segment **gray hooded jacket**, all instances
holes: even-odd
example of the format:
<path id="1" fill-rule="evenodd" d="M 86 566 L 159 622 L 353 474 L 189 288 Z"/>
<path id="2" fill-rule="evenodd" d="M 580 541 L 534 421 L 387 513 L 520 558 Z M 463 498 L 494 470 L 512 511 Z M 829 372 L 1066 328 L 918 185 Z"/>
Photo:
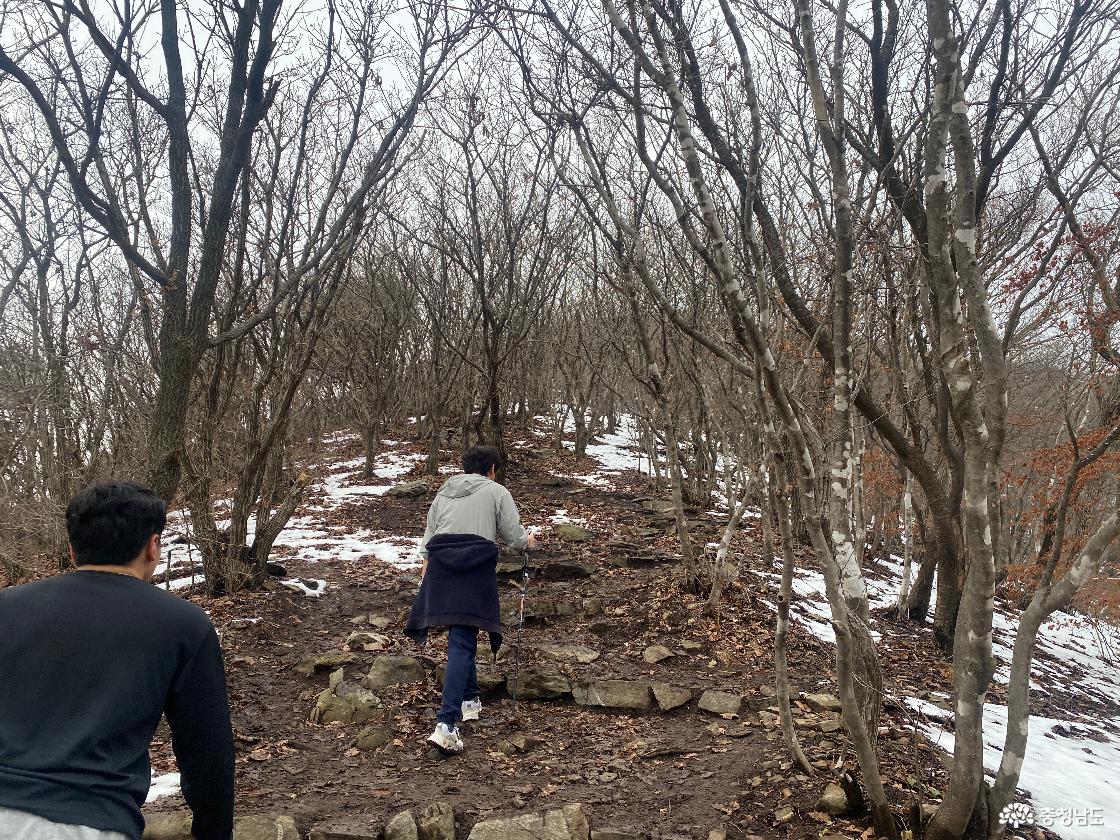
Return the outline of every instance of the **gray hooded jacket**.
<path id="1" fill-rule="evenodd" d="M 448 479 L 440 489 L 428 512 L 426 530 L 421 543 L 421 555 L 427 559 L 427 544 L 434 536 L 442 534 L 474 534 L 496 542 L 498 535 L 515 550 L 523 550 L 527 545 L 528 533 L 521 524 L 518 510 L 508 489 L 484 476 L 476 474 L 459 474 Z"/>

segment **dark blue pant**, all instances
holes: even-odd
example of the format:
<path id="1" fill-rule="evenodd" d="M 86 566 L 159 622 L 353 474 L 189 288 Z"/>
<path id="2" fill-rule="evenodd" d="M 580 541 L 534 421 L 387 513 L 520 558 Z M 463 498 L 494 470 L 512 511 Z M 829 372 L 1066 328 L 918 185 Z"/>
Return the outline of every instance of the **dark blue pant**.
<path id="1" fill-rule="evenodd" d="M 477 678 L 475 656 L 476 656 L 478 631 L 475 627 L 456 625 L 449 628 L 448 639 L 448 660 L 443 683 L 442 705 L 437 716 L 437 721 L 445 724 L 452 729 L 460 719 L 462 701 L 476 699 L 480 696 Z"/>

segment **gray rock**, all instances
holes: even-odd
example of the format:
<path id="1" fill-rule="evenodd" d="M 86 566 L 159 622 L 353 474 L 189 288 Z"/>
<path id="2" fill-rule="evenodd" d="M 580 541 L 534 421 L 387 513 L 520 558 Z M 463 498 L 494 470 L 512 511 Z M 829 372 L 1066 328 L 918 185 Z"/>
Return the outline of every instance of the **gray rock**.
<path id="1" fill-rule="evenodd" d="M 309 840 L 381 840 L 382 836 L 381 831 L 362 827 L 349 827 L 332 823 L 322 826 L 317 826 L 310 831 Z"/>
<path id="2" fill-rule="evenodd" d="M 430 489 L 426 480 L 420 479 L 394 486 L 387 491 L 387 495 L 400 498 L 413 498 L 426 495 Z"/>
<path id="3" fill-rule="evenodd" d="M 527 735 L 521 732 L 516 732 L 499 748 L 507 754 L 524 753 L 539 746 L 544 743 L 542 738 Z"/>
<path id="4" fill-rule="evenodd" d="M 589 664 L 600 657 L 600 651 L 580 645 L 541 645 L 538 649 L 549 658 L 563 662 L 575 662 L 581 664 Z"/>
<path id="5" fill-rule="evenodd" d="M 343 682 L 333 689 L 328 688 L 319 694 L 310 716 L 312 723 L 327 724 L 335 722 L 346 723 L 362 723 L 372 721 L 384 721 L 387 717 L 387 710 L 383 708 L 380 699 L 370 691 L 352 683 Z"/>
<path id="6" fill-rule="evenodd" d="M 452 807 L 444 802 L 434 802 L 421 811 L 417 819 L 418 840 L 455 840 L 455 819 Z"/>
<path id="7" fill-rule="evenodd" d="M 802 694 L 800 699 L 806 703 L 810 708 L 816 711 L 825 711 L 838 712 L 842 711 L 842 702 L 832 694 L 824 693 L 814 693 L 812 694 Z"/>
<path id="8" fill-rule="evenodd" d="M 742 700 L 741 695 L 713 690 L 707 690 L 702 695 L 698 704 L 700 709 L 719 715 L 729 714 L 738 715 Z"/>
<path id="9" fill-rule="evenodd" d="M 845 791 L 837 784 L 830 782 L 826 786 L 815 806 L 817 810 L 822 811 L 833 816 L 839 816 L 847 812 L 849 808 L 849 803 Z"/>
<path id="10" fill-rule="evenodd" d="M 604 680 L 590 683 L 586 685 L 578 685 L 573 688 L 573 694 L 576 702 L 581 705 L 634 710 L 649 710 L 652 706 L 652 698 L 649 683 L 621 680 Z"/>
<path id="11" fill-rule="evenodd" d="M 348 634 L 345 645 L 351 650 L 378 651 L 388 650 L 392 646 L 392 641 L 387 635 L 366 631 L 355 631 Z"/>
<path id="12" fill-rule="evenodd" d="M 386 724 L 375 724 L 364 728 L 358 733 L 355 742 L 355 746 L 362 751 L 371 751 L 379 749 L 389 742 L 392 738 L 392 729 Z"/>
<path id="13" fill-rule="evenodd" d="M 662 683 L 653 683 L 651 687 L 660 711 L 667 712 L 686 704 L 692 699 L 692 692 L 687 689 Z"/>
<path id="14" fill-rule="evenodd" d="M 795 814 L 794 809 L 788 806 L 785 806 L 775 811 L 773 815 L 775 822 L 780 823 L 778 824 L 786 823 L 792 820 Z"/>
<path id="15" fill-rule="evenodd" d="M 293 818 L 288 816 L 261 814 L 244 816 L 234 819 L 233 840 L 300 840 L 300 835 Z"/>
<path id="16" fill-rule="evenodd" d="M 523 814 L 515 817 L 491 819 L 478 822 L 471 830 L 468 840 L 590 840 L 589 826 L 581 805 L 569 804 L 560 809 L 539 813 Z"/>
<path id="17" fill-rule="evenodd" d="M 193 814 L 189 811 L 178 811 L 166 813 L 145 814 L 145 827 L 142 840 L 192 840 L 191 833 Z"/>
<path id="18" fill-rule="evenodd" d="M 399 813 L 392 817 L 384 828 L 384 840 L 418 840 L 418 827 L 411 811 L 407 810 Z"/>
<path id="19" fill-rule="evenodd" d="M 390 656 L 386 655 L 375 658 L 368 674 L 362 683 L 365 687 L 377 691 L 393 685 L 420 682 L 426 678 L 426 671 L 422 662 L 414 657 Z"/>
<path id="20" fill-rule="evenodd" d="M 506 675 L 497 669 L 483 665 L 477 666 L 477 680 L 480 690 L 484 692 L 492 692 L 497 690 L 505 685 L 507 681 Z"/>
<path id="21" fill-rule="evenodd" d="M 593 615 L 597 615 L 602 612 L 603 604 L 601 597 L 589 597 L 582 600 L 582 610 L 584 614 L 589 616 Z"/>
<path id="22" fill-rule="evenodd" d="M 643 833 L 626 829 L 607 828 L 590 831 L 590 840 L 645 840 L 646 836 Z"/>
<path id="23" fill-rule="evenodd" d="M 654 645 L 646 648 L 643 652 L 642 657 L 647 663 L 656 664 L 673 657 L 674 653 L 666 647 L 661 645 Z"/>
<path id="24" fill-rule="evenodd" d="M 561 540 L 567 542 L 584 543 L 593 540 L 593 533 L 583 526 L 567 523 L 569 524 L 559 524 L 553 526 L 553 533 Z"/>
<path id="25" fill-rule="evenodd" d="M 543 668 L 532 668 L 522 672 L 517 682 L 517 695 L 519 699 L 559 699 L 572 693 L 572 687 L 567 678 L 555 671 Z M 512 689 L 513 679 L 511 675 L 507 683 Z"/>
<path id="26" fill-rule="evenodd" d="M 233 840 L 301 840 L 294 820 L 290 816 L 271 814 L 253 814 L 235 818 L 233 829 Z M 188 810 L 166 813 L 146 815 L 143 840 L 192 840 L 190 830 L 193 817 Z"/>
<path id="27" fill-rule="evenodd" d="M 328 671 L 333 671 L 341 667 L 358 662 L 358 658 L 355 654 L 347 652 L 329 652 L 305 659 L 293 668 L 295 672 L 305 677 L 310 677 L 317 673 Z"/>
<path id="28" fill-rule="evenodd" d="M 598 570 L 593 563 L 571 560 L 553 560 L 539 566 L 537 576 L 549 580 L 563 580 L 592 577 Z"/>
<path id="29" fill-rule="evenodd" d="M 695 653 L 699 652 L 703 649 L 703 645 L 701 643 L 691 640 L 685 640 L 680 644 L 683 650 L 688 653 Z"/>

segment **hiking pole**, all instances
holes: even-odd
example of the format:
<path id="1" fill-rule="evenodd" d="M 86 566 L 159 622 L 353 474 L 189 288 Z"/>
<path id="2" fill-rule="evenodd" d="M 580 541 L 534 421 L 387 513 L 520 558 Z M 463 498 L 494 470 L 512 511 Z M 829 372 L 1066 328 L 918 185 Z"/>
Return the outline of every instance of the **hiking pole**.
<path id="1" fill-rule="evenodd" d="M 527 547 L 522 553 L 523 563 L 521 573 L 521 582 L 519 604 L 518 625 L 514 649 L 514 659 L 513 684 L 511 693 L 513 706 L 513 714 L 517 716 L 518 688 L 518 683 L 520 664 L 520 656 L 522 632 L 524 621 L 524 607 L 529 579 L 529 558 Z"/>

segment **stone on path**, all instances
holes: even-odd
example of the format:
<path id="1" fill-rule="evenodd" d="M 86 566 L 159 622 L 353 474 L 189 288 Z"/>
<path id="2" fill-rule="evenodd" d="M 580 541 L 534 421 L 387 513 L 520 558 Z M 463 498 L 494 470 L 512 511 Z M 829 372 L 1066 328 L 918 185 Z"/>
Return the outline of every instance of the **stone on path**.
<path id="1" fill-rule="evenodd" d="M 366 688 L 377 691 L 393 685 L 421 682 L 426 679 L 426 671 L 422 662 L 415 657 L 382 655 L 374 659 L 370 671 L 362 683 Z"/>
<path id="2" fill-rule="evenodd" d="M 698 704 L 700 709 L 719 715 L 738 715 L 742 700 L 741 695 L 715 690 L 707 690 L 702 695 Z"/>
<path id="3" fill-rule="evenodd" d="M 590 840 L 645 840 L 646 835 L 640 832 L 632 831 L 627 829 L 605 828 L 590 831 Z"/>
<path id="4" fill-rule="evenodd" d="M 581 664 L 589 664 L 600 657 L 600 651 L 585 646 L 577 645 L 539 645 L 538 650 L 549 658 L 563 662 L 575 662 Z"/>
<path id="5" fill-rule="evenodd" d="M 656 664 L 673 657 L 675 654 L 669 649 L 662 645 L 652 645 L 643 651 L 642 657 L 647 663 Z"/>
<path id="6" fill-rule="evenodd" d="M 329 824 L 325 826 L 318 826 L 312 829 L 309 835 L 309 840 L 382 840 L 382 832 L 378 829 L 354 827 L 349 827 L 333 824 Z"/>
<path id="7" fill-rule="evenodd" d="M 392 730 L 387 724 L 375 724 L 364 728 L 358 733 L 355 742 L 355 746 L 362 751 L 372 751 L 381 748 L 392 739 Z"/>
<path id="8" fill-rule="evenodd" d="M 413 498 L 426 495 L 430 489 L 426 480 L 421 479 L 413 481 L 407 482 L 394 486 L 387 491 L 387 495 L 400 498 Z"/>
<path id="9" fill-rule="evenodd" d="M 825 718 L 816 723 L 821 732 L 826 734 L 836 732 L 843 728 L 843 722 L 838 718 Z"/>
<path id="10" fill-rule="evenodd" d="M 544 668 L 532 668 L 522 672 L 517 682 L 517 699 L 559 699 L 572 693 L 572 687 L 567 678 L 555 671 Z M 513 679 L 509 677 L 507 684 L 512 690 L 513 684 Z"/>
<path id="11" fill-rule="evenodd" d="M 420 812 L 417 819 L 418 840 L 455 840 L 455 822 L 453 809 L 446 802 L 434 802 Z"/>
<path id="12" fill-rule="evenodd" d="M 188 811 L 179 811 L 169 813 L 145 814 L 145 827 L 142 840 L 191 840 L 191 829 L 193 814 Z"/>
<path id="13" fill-rule="evenodd" d="M 602 680 L 583 685 L 578 685 L 573 688 L 574 699 L 579 705 L 634 710 L 649 710 L 652 706 L 651 690 L 648 683 L 623 680 Z"/>
<path id="14" fill-rule="evenodd" d="M 333 689 L 328 688 L 319 694 L 310 716 L 311 722 L 321 724 L 338 723 L 362 723 L 376 720 L 384 721 L 389 713 L 382 706 L 380 699 L 370 691 L 353 683 L 343 682 Z"/>
<path id="15" fill-rule="evenodd" d="M 810 708 L 816 711 L 827 711 L 838 712 L 842 711 L 842 702 L 832 694 L 824 693 L 814 693 L 812 694 L 802 694 L 800 699 L 806 703 Z"/>
<path id="16" fill-rule="evenodd" d="M 553 526 L 553 532 L 561 541 L 581 543 L 592 541 L 593 533 L 583 526 L 572 524 L 558 524 Z"/>
<path id="17" fill-rule="evenodd" d="M 477 668 L 477 680 L 480 690 L 484 692 L 492 692 L 504 686 L 507 682 L 507 678 L 505 674 L 494 668 L 484 665 L 479 665 Z"/>
<path id="18" fill-rule="evenodd" d="M 384 829 L 384 840 L 418 840 L 418 827 L 411 811 L 407 810 L 394 815 L 386 825 Z"/>
<path id="19" fill-rule="evenodd" d="M 293 668 L 295 672 L 305 677 L 310 677 L 317 673 L 328 671 L 333 671 L 344 666 L 357 663 L 359 658 L 354 654 L 349 652 L 330 652 L 311 657 L 303 660 Z"/>
<path id="20" fill-rule="evenodd" d="M 816 809 L 833 816 L 839 816 L 847 812 L 849 808 L 848 798 L 843 788 L 831 781 L 826 786 L 816 804 Z"/>
<path id="21" fill-rule="evenodd" d="M 233 840 L 301 840 L 294 820 L 288 816 L 272 814 L 254 814 L 234 818 Z M 193 817 L 189 811 L 177 811 L 175 812 L 145 815 L 146 826 L 143 835 L 143 840 L 192 840 L 190 830 Z"/>
<path id="22" fill-rule="evenodd" d="M 540 561 L 532 567 L 532 576 L 537 579 L 550 580 L 556 581 L 590 577 L 596 573 L 597 569 L 593 563 L 566 559 Z M 496 574 L 500 576 L 507 575 L 520 577 L 523 567 L 522 561 L 499 561 L 496 566 Z"/>
<path id="23" fill-rule="evenodd" d="M 345 645 L 351 650 L 374 651 L 381 651 L 388 650 L 392 645 L 392 639 L 383 634 L 366 631 L 355 631 L 348 634 Z"/>
<path id="24" fill-rule="evenodd" d="M 704 646 L 700 643 L 692 640 L 685 640 L 680 644 L 683 650 L 688 653 L 696 653 L 702 650 Z"/>
<path id="25" fill-rule="evenodd" d="M 692 698 L 692 692 L 687 689 L 663 683 L 653 683 L 651 687 L 659 708 L 663 713 L 687 704 Z"/>
<path id="26" fill-rule="evenodd" d="M 362 613 L 350 619 L 350 623 L 359 626 L 371 626 L 378 630 L 384 630 L 394 624 L 394 620 L 386 616 L 373 613 Z"/>
<path id="27" fill-rule="evenodd" d="M 785 823 L 791 821 L 795 815 L 794 808 L 785 805 L 774 812 L 774 820 L 778 823 Z"/>
<path id="28" fill-rule="evenodd" d="M 478 822 L 471 830 L 468 840 L 590 840 L 589 826 L 581 805 L 570 804 L 558 809 L 545 812 L 524 814 L 514 817 L 490 819 Z"/>

